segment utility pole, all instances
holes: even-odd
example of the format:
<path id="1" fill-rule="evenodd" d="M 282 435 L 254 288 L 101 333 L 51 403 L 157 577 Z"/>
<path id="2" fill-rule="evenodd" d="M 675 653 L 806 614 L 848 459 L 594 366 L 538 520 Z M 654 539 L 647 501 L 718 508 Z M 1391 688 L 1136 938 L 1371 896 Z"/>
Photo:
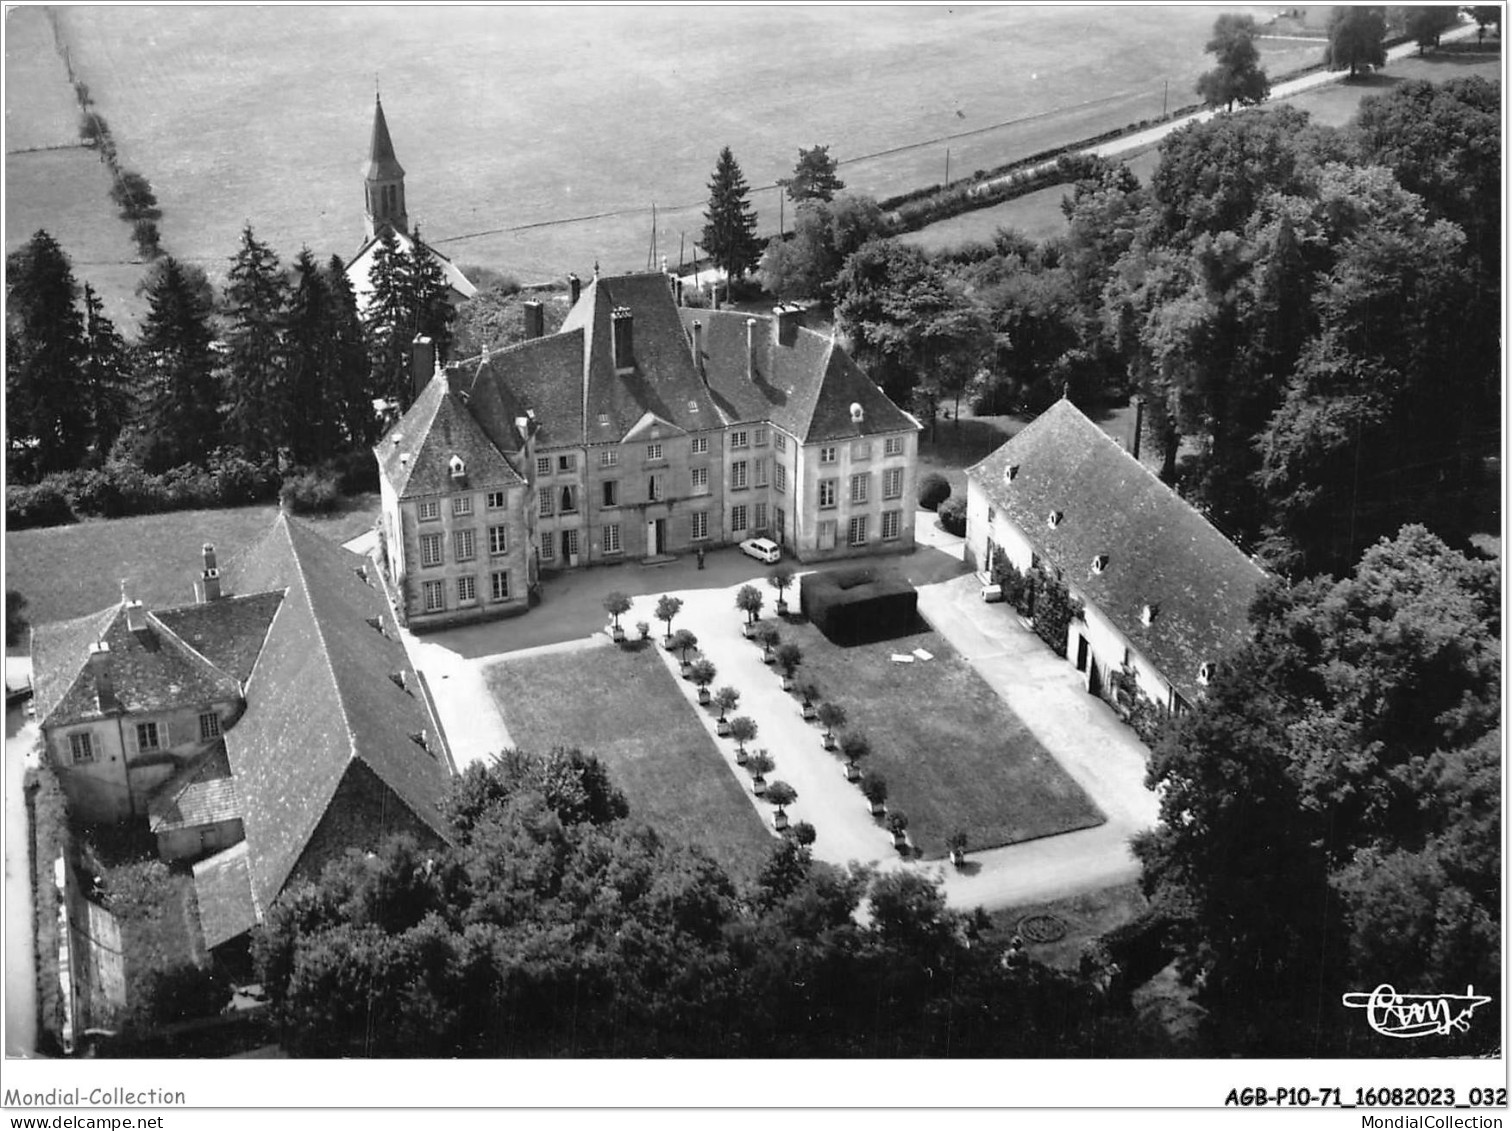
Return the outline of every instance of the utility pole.
<path id="1" fill-rule="evenodd" d="M 1164 84 L 1164 88 L 1162 114 L 1162 120 L 1166 117 L 1168 110 L 1169 79 L 1167 79 Z"/>
<path id="2" fill-rule="evenodd" d="M 950 150 L 947 145 L 945 153 L 945 164 L 944 187 L 948 189 L 950 182 L 949 168 L 950 162 Z"/>

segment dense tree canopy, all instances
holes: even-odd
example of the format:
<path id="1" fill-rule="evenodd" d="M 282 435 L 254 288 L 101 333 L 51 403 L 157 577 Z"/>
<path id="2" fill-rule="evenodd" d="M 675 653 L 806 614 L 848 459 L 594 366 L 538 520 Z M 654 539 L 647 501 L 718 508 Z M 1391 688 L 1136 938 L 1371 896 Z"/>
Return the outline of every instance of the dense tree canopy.
<path id="1" fill-rule="evenodd" d="M 83 319 L 78 307 L 79 289 L 70 260 L 50 234 L 40 230 L 26 244 L 6 256 L 7 327 L 6 370 L 7 458 L 13 474 L 34 475 L 74 467 L 83 457 L 90 438 L 90 421 L 80 379 L 85 351 Z"/>
<path id="2" fill-rule="evenodd" d="M 142 325 L 139 350 L 151 428 L 158 454 L 151 472 L 190 463 L 203 464 L 208 453 L 218 446 L 221 431 L 220 392 L 215 376 L 211 311 L 194 279 L 173 257 L 165 257 L 147 295 L 149 311 Z"/>
<path id="3" fill-rule="evenodd" d="M 827 299 L 845 260 L 868 241 L 886 234 L 888 230 L 887 218 L 873 198 L 846 194 L 833 201 L 811 199 L 798 208 L 791 239 L 774 238 L 770 241 L 760 263 L 758 277 L 765 288 L 780 299 Z"/>
<path id="4" fill-rule="evenodd" d="M 979 918 L 950 911 L 934 881 L 906 872 L 872 876 L 819 864 L 796 839 L 776 842 L 755 883 L 743 892 L 699 850 L 672 845 L 631 820 L 598 761 L 569 750 L 541 758 L 516 752 L 464 773 L 450 806 L 458 847 L 432 853 L 400 838 L 371 856 L 354 853 L 328 867 L 319 883 L 292 887 L 278 902 L 254 940 L 254 956 L 289 1048 L 300 1055 L 445 1056 L 985 1056 L 1103 1055 L 1131 1041 L 1156 1042 L 1095 988 L 1032 963 L 1004 969 L 1001 948 L 982 939 Z M 869 897 L 872 923 L 863 927 L 856 912 Z"/>
<path id="5" fill-rule="evenodd" d="M 227 325 L 222 377 L 227 412 L 225 424 L 228 440 L 238 446 L 252 460 L 262 460 L 275 453 L 284 443 L 289 405 L 285 340 L 288 288 L 277 257 L 269 246 L 257 240 L 248 224 L 241 233 L 241 245 L 231 263 L 225 292 Z"/>
<path id="6" fill-rule="evenodd" d="M 1500 810 L 1499 805 L 1500 587 L 1497 563 L 1468 559 L 1417 526 L 1368 550 L 1351 577 L 1337 582 L 1322 578 L 1265 593 L 1252 613 L 1256 639 L 1219 671 L 1206 699 L 1168 731 L 1153 753 L 1148 782 L 1161 790 L 1162 824 L 1136 841 L 1148 892 L 1179 922 L 1185 972 L 1210 1006 L 1217 1052 L 1335 1055 L 1392 1051 L 1352 1019 L 1321 1014 L 1316 1003 L 1389 980 L 1400 989 L 1499 985 Z M 1444 1047 L 1465 1052 L 1497 1037 L 1493 1022 Z"/>

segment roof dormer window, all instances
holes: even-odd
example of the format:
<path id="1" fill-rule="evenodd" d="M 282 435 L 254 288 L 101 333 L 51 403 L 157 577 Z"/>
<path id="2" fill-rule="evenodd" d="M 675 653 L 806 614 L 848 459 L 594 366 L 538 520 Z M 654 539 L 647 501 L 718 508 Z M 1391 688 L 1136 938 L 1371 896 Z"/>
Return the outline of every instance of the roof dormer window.
<path id="1" fill-rule="evenodd" d="M 1017 478 L 1019 471 L 1019 464 L 1010 464 L 1005 468 L 1004 475 L 1005 482 L 1012 482 Z"/>
<path id="2" fill-rule="evenodd" d="M 459 479 L 464 477 L 466 473 L 465 464 L 460 456 L 454 454 L 450 457 L 449 464 L 451 477 L 455 479 Z"/>
<path id="3" fill-rule="evenodd" d="M 1145 604 L 1142 608 L 1140 618 L 1142 624 L 1148 628 L 1159 615 L 1159 606 L 1156 604 Z"/>
<path id="4" fill-rule="evenodd" d="M 610 423 L 610 416 L 606 413 L 598 413 L 598 424 L 601 426 L 608 426 Z"/>
<path id="5" fill-rule="evenodd" d="M 1197 677 L 1198 683 L 1205 686 L 1210 683 L 1215 671 L 1215 665 L 1209 661 L 1204 661 L 1199 665 Z"/>
<path id="6" fill-rule="evenodd" d="M 688 409 L 690 413 L 696 413 L 700 410 L 697 401 L 691 398 L 688 402 Z"/>
<path id="7" fill-rule="evenodd" d="M 1047 517 L 1047 523 L 1050 529 L 1056 529 L 1060 524 L 1063 518 L 1063 512 L 1058 510 L 1050 511 Z"/>
<path id="8" fill-rule="evenodd" d="M 1095 575 L 1103 573 L 1109 562 L 1109 556 L 1106 554 L 1098 554 L 1092 559 L 1091 566 L 1091 573 Z"/>

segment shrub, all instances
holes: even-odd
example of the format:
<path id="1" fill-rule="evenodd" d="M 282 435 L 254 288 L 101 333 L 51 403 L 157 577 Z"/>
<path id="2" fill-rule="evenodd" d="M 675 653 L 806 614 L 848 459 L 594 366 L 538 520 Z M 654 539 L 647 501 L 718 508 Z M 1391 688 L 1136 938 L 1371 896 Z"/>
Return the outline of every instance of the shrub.
<path id="1" fill-rule="evenodd" d="M 370 451 L 360 448 L 353 451 L 341 454 L 322 464 L 322 469 L 328 469 L 336 478 L 340 492 L 347 496 L 356 494 L 377 492 L 379 488 L 377 462 Z"/>
<path id="2" fill-rule="evenodd" d="M 801 612 L 832 641 L 850 643 L 882 639 L 915 631 L 918 623 L 916 590 L 905 580 L 890 573 L 863 568 L 812 575 L 801 588 L 800 597 Z"/>
<path id="3" fill-rule="evenodd" d="M 149 1027 L 216 1015 L 230 998 L 231 988 L 228 979 L 212 970 L 186 962 L 147 973 L 137 985 L 137 999 L 133 1004 L 129 1022 L 135 1025 Z"/>
<path id="4" fill-rule="evenodd" d="M 967 502 L 964 497 L 957 496 L 947 499 L 938 509 L 940 526 L 946 533 L 956 536 L 964 536 L 966 532 L 966 522 Z"/>
<path id="5" fill-rule="evenodd" d="M 214 489 L 218 504 L 222 506 L 240 506 L 272 499 L 277 492 L 279 484 L 276 468 L 270 463 L 254 464 L 235 451 L 218 449 L 210 456 L 209 469 L 214 481 Z M 369 456 L 366 462 L 375 463 Z"/>
<path id="6" fill-rule="evenodd" d="M 160 243 L 160 233 L 155 220 L 148 218 L 141 218 L 134 221 L 132 231 L 141 258 L 148 260 L 159 258 L 162 254 Z"/>
<path id="7" fill-rule="evenodd" d="M 280 504 L 296 514 L 329 513 L 339 505 L 341 494 L 335 475 L 330 472 L 309 471 L 286 478 L 279 492 Z"/>
<path id="8" fill-rule="evenodd" d="M 160 214 L 157 208 L 157 199 L 147 179 L 139 173 L 127 170 L 120 173 L 110 191 L 111 198 L 121 211 L 121 217 L 128 220 L 147 219 L 156 219 Z"/>
<path id="9" fill-rule="evenodd" d="M 951 495 L 951 486 L 947 478 L 938 472 L 930 472 L 920 482 L 918 492 L 919 505 L 926 510 L 936 511 Z"/>
<path id="10" fill-rule="evenodd" d="M 815 827 L 807 821 L 800 821 L 791 826 L 790 832 L 794 841 L 801 846 L 808 846 L 813 844 L 817 837 Z"/>
<path id="11" fill-rule="evenodd" d="M 75 517 L 63 492 L 54 481 L 49 480 L 35 485 L 7 485 L 7 527 L 11 530 L 65 524 L 75 521 Z"/>

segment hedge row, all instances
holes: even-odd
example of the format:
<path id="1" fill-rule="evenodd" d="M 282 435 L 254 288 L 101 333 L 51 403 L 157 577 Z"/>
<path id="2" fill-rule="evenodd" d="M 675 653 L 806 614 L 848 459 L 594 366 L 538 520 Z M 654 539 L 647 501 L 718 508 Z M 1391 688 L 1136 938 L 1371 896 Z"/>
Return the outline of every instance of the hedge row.
<path id="1" fill-rule="evenodd" d="M 313 469 L 295 468 L 281 473 L 272 463 L 254 464 L 238 456 L 217 454 L 206 468 L 188 465 L 153 475 L 130 463 L 112 463 L 101 469 L 78 470 L 50 475 L 35 485 L 8 485 L 6 501 L 7 525 L 12 530 L 72 523 L 83 517 L 111 518 L 178 510 L 240 506 L 279 499 L 295 513 L 323 513 L 335 509 L 343 495 L 376 490 L 376 469 L 369 453 L 355 453 Z"/>

